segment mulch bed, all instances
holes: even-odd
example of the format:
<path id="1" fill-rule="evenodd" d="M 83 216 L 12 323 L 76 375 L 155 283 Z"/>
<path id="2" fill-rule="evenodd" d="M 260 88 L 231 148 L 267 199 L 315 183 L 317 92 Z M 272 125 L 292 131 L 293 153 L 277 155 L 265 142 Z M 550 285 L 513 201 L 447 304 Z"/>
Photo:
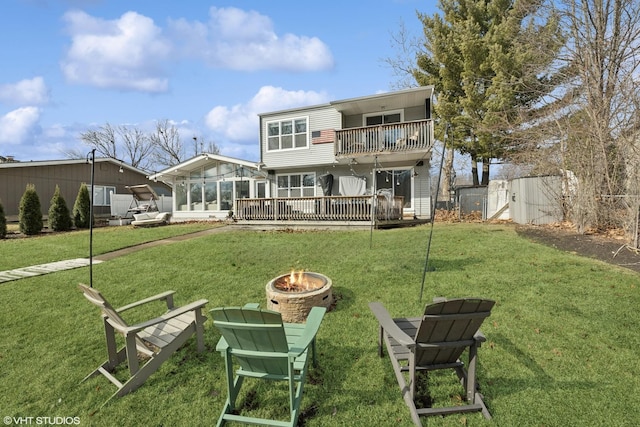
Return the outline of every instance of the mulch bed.
<path id="1" fill-rule="evenodd" d="M 629 246 L 619 233 L 599 234 L 580 234 L 566 227 L 559 225 L 540 226 L 522 225 L 516 225 L 516 230 L 518 234 L 533 241 L 553 247 L 557 249 L 600 260 L 615 265 L 624 267 L 640 273 L 640 251 Z"/>

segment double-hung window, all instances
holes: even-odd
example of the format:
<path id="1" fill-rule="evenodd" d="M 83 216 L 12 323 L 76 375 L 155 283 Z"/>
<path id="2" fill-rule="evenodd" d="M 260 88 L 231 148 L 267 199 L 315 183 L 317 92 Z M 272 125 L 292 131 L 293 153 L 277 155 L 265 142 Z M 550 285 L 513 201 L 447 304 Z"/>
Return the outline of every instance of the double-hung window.
<path id="1" fill-rule="evenodd" d="M 276 121 L 267 123 L 267 147 L 268 151 L 299 149 L 308 147 L 308 128 L 307 124 L 308 120 L 306 117 L 298 118 Z"/>
<path id="2" fill-rule="evenodd" d="M 314 173 L 301 173 L 303 174 L 277 175 L 277 193 L 278 197 L 311 197 L 315 196 L 315 183 L 316 181 Z"/>
<path id="3" fill-rule="evenodd" d="M 116 188 L 112 186 L 106 186 L 94 185 L 94 196 L 92 201 L 93 205 L 98 206 L 111 206 L 111 193 L 116 193 Z"/>

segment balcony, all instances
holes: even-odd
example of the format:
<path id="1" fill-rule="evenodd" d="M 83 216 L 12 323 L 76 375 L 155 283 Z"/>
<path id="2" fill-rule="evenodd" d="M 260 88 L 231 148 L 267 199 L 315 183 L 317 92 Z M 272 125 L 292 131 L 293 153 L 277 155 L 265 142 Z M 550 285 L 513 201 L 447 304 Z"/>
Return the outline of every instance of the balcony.
<path id="1" fill-rule="evenodd" d="M 422 153 L 431 149 L 433 143 L 432 120 L 420 120 L 416 121 L 345 129 L 336 131 L 335 150 L 335 158 L 349 158 L 362 156 Z"/>
<path id="2" fill-rule="evenodd" d="M 387 197 L 383 195 L 375 196 L 344 196 L 318 197 L 242 199 L 236 201 L 236 219 L 251 221 L 251 220 L 274 221 L 282 220 L 291 221 L 371 221 L 372 212 L 377 221 L 401 220 L 403 216 L 403 197 Z M 376 204 L 372 210 L 372 203 Z"/>

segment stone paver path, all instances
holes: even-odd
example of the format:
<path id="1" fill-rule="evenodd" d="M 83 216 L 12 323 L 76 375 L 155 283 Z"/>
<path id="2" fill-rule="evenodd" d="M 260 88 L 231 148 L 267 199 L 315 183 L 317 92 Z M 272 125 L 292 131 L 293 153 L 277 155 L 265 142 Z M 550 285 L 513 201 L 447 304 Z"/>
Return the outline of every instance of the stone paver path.
<path id="1" fill-rule="evenodd" d="M 67 260 L 31 266 L 10 270 L 0 272 L 0 283 L 16 280 L 23 278 L 41 275 L 59 271 L 89 266 L 89 258 L 79 258 L 75 259 Z M 93 263 L 96 264 L 102 262 L 102 261 L 93 259 Z"/>

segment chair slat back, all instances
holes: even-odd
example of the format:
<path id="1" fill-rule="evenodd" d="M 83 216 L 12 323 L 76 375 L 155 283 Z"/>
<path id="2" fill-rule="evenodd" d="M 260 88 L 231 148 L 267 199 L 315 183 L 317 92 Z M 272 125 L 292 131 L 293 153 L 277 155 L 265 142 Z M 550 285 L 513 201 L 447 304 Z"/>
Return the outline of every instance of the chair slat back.
<path id="1" fill-rule="evenodd" d="M 118 313 L 102 295 L 99 291 L 83 284 L 79 284 L 78 287 L 83 293 L 86 299 L 101 309 L 102 313 L 114 322 L 123 327 L 127 327 L 128 325 L 124 320 Z"/>
<path id="2" fill-rule="evenodd" d="M 416 332 L 415 340 L 418 346 L 416 363 L 420 365 L 455 363 L 466 347 L 470 345 L 474 336 L 482 324 L 485 318 L 489 316 L 495 301 L 484 299 L 461 298 L 443 301 L 427 305 L 421 322 Z"/>
<path id="3" fill-rule="evenodd" d="M 214 324 L 219 330 L 243 369 L 248 371 L 278 375 L 286 375 L 288 371 L 288 345 L 285 332 L 280 313 L 257 308 L 222 307 L 210 311 L 214 321 Z"/>

